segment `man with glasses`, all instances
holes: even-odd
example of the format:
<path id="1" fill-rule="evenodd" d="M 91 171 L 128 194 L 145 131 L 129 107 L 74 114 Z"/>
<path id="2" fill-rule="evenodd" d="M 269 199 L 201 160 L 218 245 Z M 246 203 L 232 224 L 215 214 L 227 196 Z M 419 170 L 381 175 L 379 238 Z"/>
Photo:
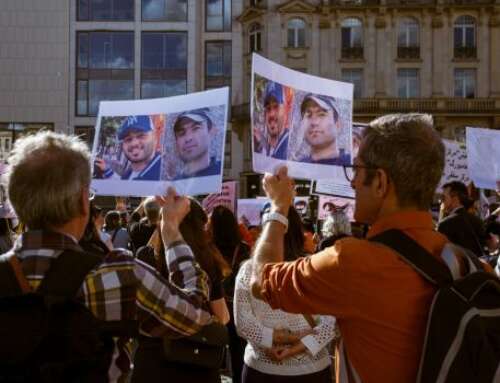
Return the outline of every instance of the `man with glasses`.
<path id="1" fill-rule="evenodd" d="M 346 175 L 355 191 L 355 221 L 371 225 L 366 239 L 345 238 L 321 252 L 294 262 L 283 263 L 283 239 L 287 226 L 286 216 L 294 195 L 293 182 L 288 176 L 286 168 L 281 168 L 276 175 L 267 174 L 263 181 L 264 190 L 272 202 L 272 207 L 254 251 L 254 274 L 253 293 L 268 303 L 275 309 L 306 314 L 323 314 L 336 316 L 342 338 L 340 345 L 341 364 L 336 381 L 345 382 L 348 373 L 353 381 L 397 383 L 415 381 L 424 340 L 427 315 L 436 289 L 401 259 L 395 251 L 369 239 L 390 229 L 400 230 L 438 259 L 448 239 L 434 230 L 432 218 L 429 209 L 444 166 L 444 147 L 429 115 L 404 114 L 384 116 L 371 122 L 363 133 L 360 149 L 352 167 L 345 167 Z"/>
<path id="2" fill-rule="evenodd" d="M 78 244 L 89 220 L 90 204 L 90 154 L 85 143 L 76 137 L 50 132 L 41 132 L 17 140 L 9 158 L 9 168 L 6 179 L 10 200 L 19 218 L 30 229 L 21 235 L 12 251 L 0 258 L 0 299 L 20 292 L 8 290 L 9 282 L 17 281 L 24 291 L 32 291 L 49 279 L 51 283 L 74 284 L 74 292 L 71 298 L 88 309 L 106 328 L 115 324 L 124 325 L 136 321 L 141 335 L 151 337 L 180 337 L 194 334 L 212 319 L 206 308 L 208 300 L 207 276 L 199 267 L 179 231 L 179 224 L 189 211 L 189 198 L 177 196 L 171 188 L 164 197 L 156 197 L 161 209 L 161 231 L 167 267 L 180 273 L 175 282 L 163 279 L 155 270 L 135 258 L 128 251 L 116 250 L 102 258 L 83 251 Z M 16 360 L 23 368 L 7 370 L 1 367 L 10 360 L 0 360 L 0 381 L 45 381 L 45 379 L 26 379 L 23 373 L 35 366 L 47 366 L 47 373 L 56 372 L 73 379 L 57 379 L 57 381 L 108 381 L 106 369 L 112 356 L 102 365 L 92 361 L 101 355 L 84 353 L 67 365 L 63 363 L 74 349 L 66 344 L 68 348 L 48 349 L 25 361 Z M 14 332 L 14 344 L 32 344 L 33 338 L 29 332 Z M 0 305 L 2 321 L 9 317 L 8 307 Z M 9 333 L 2 332 L 0 342 L 5 347 Z M 68 323 L 61 318 L 54 317 L 56 323 Z M 48 364 L 39 358 L 48 357 Z M 57 372 L 50 370 L 55 363 Z M 106 374 L 97 379 L 95 374 Z M 71 328 L 72 333 L 81 328 Z M 21 340 L 22 335 L 29 339 Z M 83 328 L 88 331 L 88 324 Z"/>

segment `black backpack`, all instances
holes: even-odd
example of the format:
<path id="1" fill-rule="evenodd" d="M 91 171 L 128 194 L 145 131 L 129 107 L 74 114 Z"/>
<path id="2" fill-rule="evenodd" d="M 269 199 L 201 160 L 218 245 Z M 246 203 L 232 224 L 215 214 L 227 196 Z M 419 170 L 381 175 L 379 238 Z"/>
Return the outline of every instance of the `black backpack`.
<path id="1" fill-rule="evenodd" d="M 111 362 L 114 346 L 112 336 L 103 333 L 100 323 L 86 307 L 74 299 L 88 272 L 100 262 L 101 258 L 92 254 L 75 251 L 64 251 L 52 263 L 50 268 L 36 291 L 29 291 L 30 287 L 21 270 L 19 261 L 11 252 L 0 257 L 0 383 L 35 382 L 91 382 L 99 383 L 108 381 L 108 370 Z"/>
<path id="2" fill-rule="evenodd" d="M 465 276 L 454 279 L 447 266 L 438 261 L 416 242 L 405 234 L 397 230 L 388 230 L 370 239 L 392 248 L 408 264 L 424 278 L 438 287 L 430 308 L 417 381 L 423 383 L 500 382 L 500 281 L 497 277 L 486 272 L 474 254 L 464 250 L 469 268 Z"/>

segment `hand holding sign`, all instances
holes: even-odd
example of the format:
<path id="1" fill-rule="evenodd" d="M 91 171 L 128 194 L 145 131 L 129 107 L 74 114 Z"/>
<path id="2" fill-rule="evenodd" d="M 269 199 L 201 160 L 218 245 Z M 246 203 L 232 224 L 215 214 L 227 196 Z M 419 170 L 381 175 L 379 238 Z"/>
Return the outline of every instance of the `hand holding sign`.
<path id="1" fill-rule="evenodd" d="M 295 194 L 293 178 L 288 177 L 288 170 L 286 166 L 283 166 L 278 169 L 277 173 L 273 175 L 266 173 L 263 179 L 263 188 L 271 202 L 275 210 L 287 216 L 290 205 L 292 205 Z"/>
<path id="2" fill-rule="evenodd" d="M 190 202 L 187 197 L 178 195 L 173 187 L 169 187 L 165 196 L 156 196 L 156 200 L 161 208 L 161 222 L 160 226 L 162 237 L 165 247 L 167 247 L 172 243 L 179 240 L 182 240 L 182 236 L 179 231 L 180 224 L 190 210 Z"/>

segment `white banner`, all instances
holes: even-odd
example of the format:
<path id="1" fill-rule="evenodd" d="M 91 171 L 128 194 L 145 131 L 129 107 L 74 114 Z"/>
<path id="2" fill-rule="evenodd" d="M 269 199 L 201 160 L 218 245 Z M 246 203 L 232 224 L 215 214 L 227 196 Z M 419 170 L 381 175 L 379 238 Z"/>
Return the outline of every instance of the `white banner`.
<path id="1" fill-rule="evenodd" d="M 104 101 L 100 103 L 93 148 L 94 170 L 92 185 L 98 195 L 137 196 L 145 196 L 163 194 L 169 185 L 173 185 L 180 194 L 194 195 L 221 192 L 225 137 L 227 121 L 229 87 L 219 89 L 168 98 L 124 101 Z"/>
<path id="2" fill-rule="evenodd" d="M 436 192 L 440 193 L 443 185 L 446 183 L 454 181 L 460 181 L 467 185 L 470 183 L 468 172 L 467 151 L 464 144 L 451 140 L 443 139 L 443 143 L 445 147 L 445 166 L 443 171 L 443 175 L 438 185 Z"/>
<path id="3" fill-rule="evenodd" d="M 480 128 L 466 127 L 466 139 L 468 167 L 469 178 L 474 182 L 475 186 L 479 188 L 494 190 L 500 190 L 500 131 L 496 130 Z"/>
<path id="4" fill-rule="evenodd" d="M 262 173 L 267 172 L 273 173 L 280 164 L 287 164 L 290 177 L 306 179 L 337 179 L 343 182 L 343 164 L 350 164 L 352 156 L 352 110 L 353 84 L 324 79 L 292 70 L 254 54 L 252 59 L 252 78 L 251 107 L 253 166 L 254 171 Z"/>

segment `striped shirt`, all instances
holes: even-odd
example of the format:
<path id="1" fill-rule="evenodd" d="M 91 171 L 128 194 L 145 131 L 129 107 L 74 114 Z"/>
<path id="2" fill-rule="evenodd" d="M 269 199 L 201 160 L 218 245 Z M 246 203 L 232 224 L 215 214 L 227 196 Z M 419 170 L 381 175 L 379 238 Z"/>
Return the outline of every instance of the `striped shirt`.
<path id="1" fill-rule="evenodd" d="M 175 337 L 192 335 L 211 320 L 211 314 L 205 309 L 208 298 L 208 277 L 195 261 L 191 249 L 185 243 L 179 243 L 165 251 L 166 263 L 172 278 L 166 280 L 158 272 L 148 265 L 134 258 L 129 251 L 119 250 L 110 252 L 86 277 L 76 296 L 77 300 L 85 304 L 98 319 L 105 321 L 138 320 L 140 333 L 147 336 L 160 337 Z M 83 251 L 73 238 L 60 233 L 41 231 L 30 231 L 19 236 L 13 249 L 22 266 L 22 270 L 33 290 L 37 288 L 54 260 L 65 250 Z"/>

